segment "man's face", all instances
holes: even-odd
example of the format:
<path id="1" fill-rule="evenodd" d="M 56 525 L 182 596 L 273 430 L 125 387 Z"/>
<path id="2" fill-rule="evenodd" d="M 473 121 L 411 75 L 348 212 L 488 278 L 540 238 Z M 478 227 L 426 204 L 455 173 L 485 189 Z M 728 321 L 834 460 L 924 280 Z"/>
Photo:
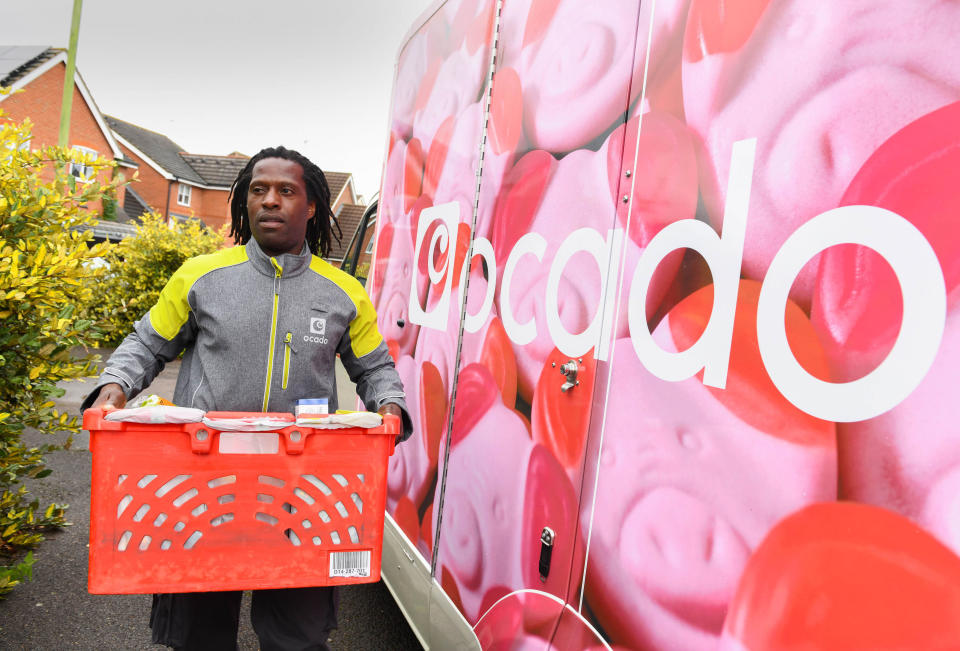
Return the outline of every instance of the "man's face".
<path id="1" fill-rule="evenodd" d="M 255 164 L 247 195 L 247 212 L 253 237 L 267 255 L 275 256 L 287 253 L 300 253 L 305 239 L 307 221 L 313 217 L 316 207 L 315 202 L 309 201 L 301 165 L 297 162 L 279 158 L 265 158 Z"/>

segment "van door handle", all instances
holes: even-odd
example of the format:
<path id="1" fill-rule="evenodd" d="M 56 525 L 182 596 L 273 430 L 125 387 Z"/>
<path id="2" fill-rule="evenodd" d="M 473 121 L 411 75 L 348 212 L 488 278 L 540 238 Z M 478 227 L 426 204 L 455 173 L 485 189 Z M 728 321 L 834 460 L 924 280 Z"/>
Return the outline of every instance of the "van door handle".
<path id="1" fill-rule="evenodd" d="M 579 369 L 577 361 L 571 359 L 560 366 L 560 373 L 565 376 L 566 380 L 561 387 L 561 391 L 565 393 L 579 384 L 577 377 Z"/>
<path id="2" fill-rule="evenodd" d="M 555 538 L 555 533 L 548 527 L 544 527 L 541 534 L 541 547 L 539 561 L 539 573 L 541 582 L 545 582 L 549 574 L 552 556 L 552 550 Z"/>

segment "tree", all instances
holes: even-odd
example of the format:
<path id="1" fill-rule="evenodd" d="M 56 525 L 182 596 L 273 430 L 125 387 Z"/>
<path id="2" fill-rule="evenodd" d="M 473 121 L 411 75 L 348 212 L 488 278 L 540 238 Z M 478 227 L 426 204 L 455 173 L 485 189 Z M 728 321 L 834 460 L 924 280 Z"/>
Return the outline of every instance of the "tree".
<path id="1" fill-rule="evenodd" d="M 198 220 L 176 221 L 167 224 L 162 216 L 156 213 L 142 215 L 136 234 L 111 247 L 104 256 L 104 265 L 99 269 L 92 285 L 96 304 L 93 313 L 104 332 L 104 345 L 117 345 L 132 330 L 134 322 L 142 317 L 157 300 L 160 292 L 173 273 L 190 257 L 216 251 L 224 245 L 224 233 L 212 231 Z"/>
<path id="2" fill-rule="evenodd" d="M 90 353 L 75 354 L 96 344 L 99 334 L 88 312 L 93 293 L 87 280 L 92 274 L 89 263 L 106 252 L 105 245 L 90 245 L 88 228 L 97 218 L 87 207 L 113 191 L 117 182 L 78 182 L 66 172 L 69 162 L 84 164 L 99 172 L 114 163 L 63 148 L 49 147 L 30 150 L 31 122 L 14 123 L 0 110 L 0 367 L 4 368 L 0 376 L 0 595 L 7 593 L 21 580 L 29 577 L 34 556 L 22 554 L 40 543 L 46 530 L 65 525 L 65 505 L 51 504 L 42 509 L 38 501 L 30 501 L 23 479 L 41 478 L 52 472 L 44 465 L 44 455 L 58 447 L 50 444 L 28 448 L 21 438 L 28 427 L 46 435 L 65 430 L 71 435 L 80 429 L 78 419 L 56 409 L 52 399 L 64 395 L 57 382 L 93 375 L 98 358 Z M 0 95 L 10 91 L 0 88 Z"/>

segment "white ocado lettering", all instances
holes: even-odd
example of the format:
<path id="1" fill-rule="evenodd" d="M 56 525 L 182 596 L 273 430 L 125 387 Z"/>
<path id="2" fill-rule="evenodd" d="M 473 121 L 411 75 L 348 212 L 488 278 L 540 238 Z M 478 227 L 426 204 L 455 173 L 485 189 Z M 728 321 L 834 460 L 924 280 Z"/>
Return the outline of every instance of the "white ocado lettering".
<path id="1" fill-rule="evenodd" d="M 792 404 L 815 417 L 838 422 L 854 422 L 874 417 L 898 405 L 918 386 L 934 361 L 942 339 L 946 315 L 946 291 L 942 270 L 930 244 L 915 226 L 896 213 L 875 206 L 855 205 L 832 209 L 813 218 L 796 230 L 778 250 L 763 280 L 758 306 L 757 333 L 762 360 L 775 386 Z M 726 384 L 753 171 L 756 139 L 737 141 L 733 147 L 722 231 L 719 236 L 708 224 L 692 219 L 676 221 L 659 232 L 642 252 L 629 285 L 628 316 L 632 345 L 641 363 L 654 375 L 666 381 L 682 381 L 704 370 L 703 384 L 723 389 Z M 847 383 L 824 382 L 810 375 L 796 360 L 786 339 L 784 312 L 789 291 L 804 264 L 827 248 L 845 243 L 865 245 L 884 257 L 898 278 L 903 298 L 903 319 L 898 337 L 886 358 L 868 375 Z M 700 340 L 683 352 L 664 351 L 652 338 L 644 308 L 651 279 L 660 262 L 670 253 L 683 248 L 694 249 L 706 260 L 714 281 L 714 308 Z M 559 317 L 559 284 L 567 263 L 575 253 L 589 252 L 603 273 L 611 259 L 618 260 L 624 237 L 622 229 L 610 229 L 605 237 L 592 228 L 576 229 L 560 244 L 549 271 L 545 300 L 547 326 L 552 342 L 566 355 L 576 357 L 594 348 L 598 359 L 609 358 L 614 301 L 606 300 L 609 281 L 602 272 L 599 305 L 607 305 L 580 334 L 567 332 Z M 507 335 L 516 345 L 525 345 L 537 337 L 536 321 L 517 322 L 509 297 L 512 279 L 520 259 L 529 255 L 542 262 L 548 244 L 542 235 L 532 232 L 520 237 L 508 256 L 501 279 L 500 317 Z M 448 254 L 445 270 L 427 266 L 431 284 L 443 283 L 440 298 L 425 312 L 418 292 L 416 274 L 412 274 L 408 308 L 411 321 L 424 327 L 446 331 L 454 267 Z M 448 203 L 424 209 L 418 223 L 413 260 L 418 260 L 430 225 L 438 220 L 442 226 L 434 231 L 427 250 L 447 250 L 459 220 L 459 203 Z M 497 283 L 490 281 L 480 311 L 466 316 L 465 329 L 474 333 L 488 319 Z M 484 258 L 491 278 L 498 277 L 493 245 L 483 237 L 474 238 L 474 254 Z"/>
<path id="2" fill-rule="evenodd" d="M 328 339 L 322 336 L 318 336 L 304 335 L 303 337 L 303 341 L 313 343 L 326 344 L 328 343 Z"/>

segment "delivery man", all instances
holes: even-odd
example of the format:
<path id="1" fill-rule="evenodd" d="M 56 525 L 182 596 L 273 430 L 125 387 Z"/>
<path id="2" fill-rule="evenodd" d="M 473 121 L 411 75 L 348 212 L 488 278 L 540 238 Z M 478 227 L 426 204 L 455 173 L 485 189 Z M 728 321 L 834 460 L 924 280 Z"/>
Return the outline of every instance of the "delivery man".
<path id="1" fill-rule="evenodd" d="M 173 275 L 154 306 L 139 321 L 110 358 L 96 386 L 81 407 L 124 406 L 127 399 L 144 390 L 169 361 L 184 353 L 174 395 L 176 405 L 207 410 L 293 412 L 297 399 L 327 397 L 331 411 L 338 407 L 334 366 L 338 354 L 367 409 L 402 417 L 405 439 L 412 431 L 400 378 L 377 327 L 375 310 L 359 281 L 320 259 L 329 252 L 333 217 L 328 186 L 322 170 L 298 152 L 278 147 L 261 150 L 248 162 L 231 187 L 232 234 L 238 246 L 188 260 Z M 253 591 L 251 619 L 263 650 L 325 649 L 329 631 L 336 627 L 336 591 L 331 587 Z M 154 595 L 150 621 L 153 642 L 179 649 L 236 649 L 241 591 Z"/>

